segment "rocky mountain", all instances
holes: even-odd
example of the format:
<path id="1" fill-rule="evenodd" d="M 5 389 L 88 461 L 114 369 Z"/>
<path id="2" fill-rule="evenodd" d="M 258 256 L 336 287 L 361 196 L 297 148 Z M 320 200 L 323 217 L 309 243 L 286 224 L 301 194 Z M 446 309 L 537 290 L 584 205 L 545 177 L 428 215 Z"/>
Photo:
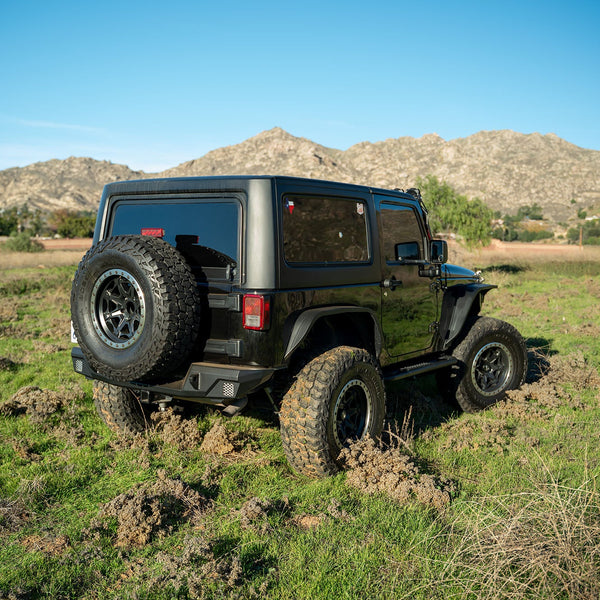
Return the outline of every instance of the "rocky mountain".
<path id="1" fill-rule="evenodd" d="M 162 176 L 194 176 L 228 174 L 280 174 L 342 181 L 389 188 L 414 186 L 418 176 L 435 175 L 469 197 L 479 197 L 495 210 L 514 214 L 519 206 L 538 202 L 546 216 L 556 221 L 563 221 L 575 215 L 577 209 L 600 204 L 600 152 L 577 147 L 552 134 L 522 134 L 511 131 L 483 131 L 468 137 L 445 141 L 434 133 L 418 138 L 405 137 L 373 143 L 363 142 L 342 151 L 322 146 L 304 138 L 295 137 L 279 128 L 273 128 L 236 145 L 216 149 L 201 157 L 156 174 L 132 171 L 126 166 L 84 158 L 70 158 L 64 161 L 56 160 L 0 171 L 0 208 L 26 203 L 30 205 L 53 210 L 57 208 L 92 209 L 97 207 L 103 184 L 116 180 Z"/>
<path id="2" fill-rule="evenodd" d="M 52 211 L 63 208 L 75 210 L 96 210 L 104 184 L 115 181 L 147 177 L 146 173 L 133 171 L 126 166 L 112 163 L 108 161 L 99 161 L 89 158 L 70 157 L 64 160 L 55 159 L 44 162 L 35 163 L 22 168 L 12 168 L 0 171 L 0 209 L 26 204 L 31 208 L 38 208 Z"/>

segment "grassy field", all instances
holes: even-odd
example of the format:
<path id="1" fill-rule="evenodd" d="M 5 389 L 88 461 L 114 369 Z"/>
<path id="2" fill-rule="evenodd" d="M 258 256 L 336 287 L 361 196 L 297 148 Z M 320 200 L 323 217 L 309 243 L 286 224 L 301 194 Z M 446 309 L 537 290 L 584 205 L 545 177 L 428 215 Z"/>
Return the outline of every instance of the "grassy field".
<path id="1" fill-rule="evenodd" d="M 600 405 L 598 397 L 600 354 L 600 261 L 545 262 L 476 256 L 488 281 L 501 286 L 488 294 L 483 313 L 511 321 L 526 337 L 530 355 L 528 383 L 505 402 L 483 413 L 468 416 L 441 402 L 431 378 L 390 389 L 387 443 L 381 447 L 365 444 L 348 453 L 348 473 L 317 482 L 294 475 L 285 461 L 274 416 L 259 407 L 229 421 L 204 408 L 184 417 L 169 412 L 158 415 L 147 434 L 132 440 L 118 438 L 102 425 L 93 408 L 90 383 L 71 372 L 68 297 L 74 266 L 0 269 L 0 598 L 312 598 L 598 598 L 600 594 L 600 498 L 596 484 L 600 468 Z"/>

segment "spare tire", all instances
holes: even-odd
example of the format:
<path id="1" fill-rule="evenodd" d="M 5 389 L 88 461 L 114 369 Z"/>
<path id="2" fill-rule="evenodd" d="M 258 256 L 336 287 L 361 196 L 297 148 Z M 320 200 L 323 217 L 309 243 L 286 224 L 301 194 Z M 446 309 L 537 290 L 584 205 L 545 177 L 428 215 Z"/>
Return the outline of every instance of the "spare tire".
<path id="1" fill-rule="evenodd" d="M 74 277 L 71 295 L 71 309 L 74 331 L 80 346 L 92 369 L 99 374 L 116 382 L 151 381 L 170 375 L 190 353 L 197 339 L 200 326 L 200 300 L 198 288 L 192 271 L 181 254 L 163 239 L 131 235 L 111 237 L 92 247 L 83 258 Z"/>

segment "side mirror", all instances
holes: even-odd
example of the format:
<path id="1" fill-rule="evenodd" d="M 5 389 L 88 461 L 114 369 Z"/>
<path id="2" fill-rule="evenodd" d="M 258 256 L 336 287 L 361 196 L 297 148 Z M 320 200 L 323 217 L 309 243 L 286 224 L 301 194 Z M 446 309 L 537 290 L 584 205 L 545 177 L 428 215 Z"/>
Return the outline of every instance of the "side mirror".
<path id="1" fill-rule="evenodd" d="M 417 242 L 406 242 L 406 243 L 395 244 L 395 259 L 400 262 L 409 261 L 419 260 L 421 258 L 419 254 L 419 246 Z"/>
<path id="2" fill-rule="evenodd" d="M 445 264 L 448 260 L 448 248 L 446 240 L 432 240 L 430 246 L 430 261 L 435 264 Z"/>

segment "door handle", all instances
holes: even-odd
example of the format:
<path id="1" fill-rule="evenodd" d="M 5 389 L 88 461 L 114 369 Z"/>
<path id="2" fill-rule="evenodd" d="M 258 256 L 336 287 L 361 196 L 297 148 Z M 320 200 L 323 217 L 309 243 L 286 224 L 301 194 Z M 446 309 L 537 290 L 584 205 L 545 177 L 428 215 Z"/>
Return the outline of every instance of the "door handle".
<path id="1" fill-rule="evenodd" d="M 392 291 L 397 287 L 398 287 L 402 285 L 402 281 L 398 280 L 394 277 L 390 277 L 392 278 L 387 278 L 382 282 L 381 283 L 381 287 L 392 290 Z"/>

